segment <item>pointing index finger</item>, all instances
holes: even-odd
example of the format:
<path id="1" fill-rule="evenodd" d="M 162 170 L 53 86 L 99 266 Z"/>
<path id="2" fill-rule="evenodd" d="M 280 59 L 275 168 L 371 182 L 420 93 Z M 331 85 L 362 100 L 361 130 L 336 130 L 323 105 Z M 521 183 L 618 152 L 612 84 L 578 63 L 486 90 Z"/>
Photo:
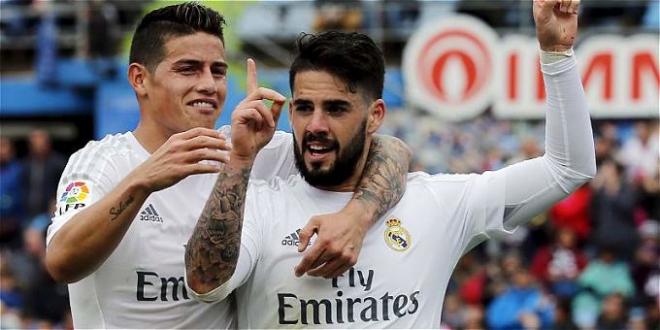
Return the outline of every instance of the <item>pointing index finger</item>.
<path id="1" fill-rule="evenodd" d="M 247 91 L 248 95 L 253 93 L 254 92 L 258 89 L 257 74 L 256 69 L 256 64 L 254 60 L 248 57 L 247 62 Z"/>

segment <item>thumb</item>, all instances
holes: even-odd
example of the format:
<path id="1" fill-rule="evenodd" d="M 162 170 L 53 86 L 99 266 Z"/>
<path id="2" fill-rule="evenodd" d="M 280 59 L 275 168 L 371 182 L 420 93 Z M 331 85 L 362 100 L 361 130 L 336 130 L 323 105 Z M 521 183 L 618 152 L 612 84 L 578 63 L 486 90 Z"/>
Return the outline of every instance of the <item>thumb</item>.
<path id="1" fill-rule="evenodd" d="M 283 108 L 286 101 L 286 99 L 281 99 L 283 100 L 275 100 L 272 105 L 271 107 L 271 111 L 275 125 L 277 128 L 277 124 L 281 114 Z"/>
<path id="2" fill-rule="evenodd" d="M 312 236 L 317 230 L 318 226 L 317 221 L 314 216 L 300 231 L 298 235 L 299 235 L 299 239 L 298 252 L 303 252 L 307 247 Z"/>

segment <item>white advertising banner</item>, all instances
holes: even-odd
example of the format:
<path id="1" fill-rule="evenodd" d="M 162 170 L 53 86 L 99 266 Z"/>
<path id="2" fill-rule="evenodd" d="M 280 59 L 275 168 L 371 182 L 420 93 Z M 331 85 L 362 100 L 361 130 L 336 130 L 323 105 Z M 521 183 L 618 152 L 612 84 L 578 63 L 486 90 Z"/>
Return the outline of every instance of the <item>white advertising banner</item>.
<path id="1" fill-rule="evenodd" d="M 449 120 L 461 120 L 473 118 L 491 106 L 495 115 L 500 118 L 534 119 L 544 117 L 545 95 L 539 62 L 538 45 L 535 37 L 511 33 L 499 38 L 495 30 L 476 18 L 457 14 L 419 28 L 410 39 L 404 51 L 403 64 L 407 99 L 410 104 Z M 660 77 L 658 63 L 658 33 L 640 33 L 631 35 L 604 34 L 585 36 L 579 40 L 575 50 L 591 113 L 594 118 L 651 118 L 659 116 Z"/>

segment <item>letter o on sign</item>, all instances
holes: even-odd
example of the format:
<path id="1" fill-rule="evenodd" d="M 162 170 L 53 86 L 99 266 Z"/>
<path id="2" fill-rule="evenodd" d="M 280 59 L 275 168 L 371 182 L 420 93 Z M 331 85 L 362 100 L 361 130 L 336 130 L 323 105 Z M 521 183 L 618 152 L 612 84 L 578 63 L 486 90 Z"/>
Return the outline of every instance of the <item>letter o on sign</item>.
<path id="1" fill-rule="evenodd" d="M 445 119 L 460 120 L 471 118 L 482 112 L 492 100 L 492 85 L 495 60 L 493 51 L 498 37 L 490 27 L 481 21 L 470 16 L 458 15 L 448 17 L 426 25 L 417 30 L 410 39 L 404 51 L 403 62 L 407 98 L 414 106 L 422 108 Z"/>

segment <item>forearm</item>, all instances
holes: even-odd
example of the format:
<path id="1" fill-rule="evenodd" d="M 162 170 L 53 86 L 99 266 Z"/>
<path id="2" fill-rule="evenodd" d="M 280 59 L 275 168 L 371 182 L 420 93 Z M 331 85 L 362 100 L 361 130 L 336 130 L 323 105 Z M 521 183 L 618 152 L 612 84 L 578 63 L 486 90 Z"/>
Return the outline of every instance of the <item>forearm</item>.
<path id="1" fill-rule="evenodd" d="M 248 181 L 253 161 L 247 161 L 231 160 L 219 174 L 213 190 L 199 218 L 193 233 L 186 246 L 185 260 L 187 281 L 190 288 L 197 293 L 207 293 L 229 280 L 235 271 L 240 249 L 244 207 Z"/>
<path id="2" fill-rule="evenodd" d="M 544 158 L 554 167 L 557 179 L 562 189 L 568 194 L 596 175 L 596 168 L 594 142 L 587 102 L 574 55 L 558 61 L 546 58 L 542 66 L 547 97 L 545 152 Z"/>
<path id="3" fill-rule="evenodd" d="M 50 274 L 56 281 L 69 283 L 78 281 L 94 271 L 110 256 L 124 236 L 137 213 L 149 194 L 145 188 L 140 183 L 129 176 L 119 183 L 117 187 L 102 199 L 77 214 L 59 229 L 48 245 L 46 256 L 46 266 Z"/>
<path id="4" fill-rule="evenodd" d="M 404 193 L 411 159 L 411 152 L 405 143 L 395 137 L 376 135 L 372 142 L 364 172 L 353 197 L 347 206 L 361 212 L 366 223 L 372 224 L 388 210 L 398 203 Z"/>
<path id="5" fill-rule="evenodd" d="M 547 97 L 545 154 L 541 157 L 516 164 L 502 170 L 506 176 L 505 215 L 505 226 L 510 228 L 527 221 L 535 215 L 545 210 L 575 190 L 595 175 L 595 154 L 591 127 L 586 100 L 575 63 L 575 59 L 571 56 L 554 63 L 544 63 L 543 67 Z"/>

